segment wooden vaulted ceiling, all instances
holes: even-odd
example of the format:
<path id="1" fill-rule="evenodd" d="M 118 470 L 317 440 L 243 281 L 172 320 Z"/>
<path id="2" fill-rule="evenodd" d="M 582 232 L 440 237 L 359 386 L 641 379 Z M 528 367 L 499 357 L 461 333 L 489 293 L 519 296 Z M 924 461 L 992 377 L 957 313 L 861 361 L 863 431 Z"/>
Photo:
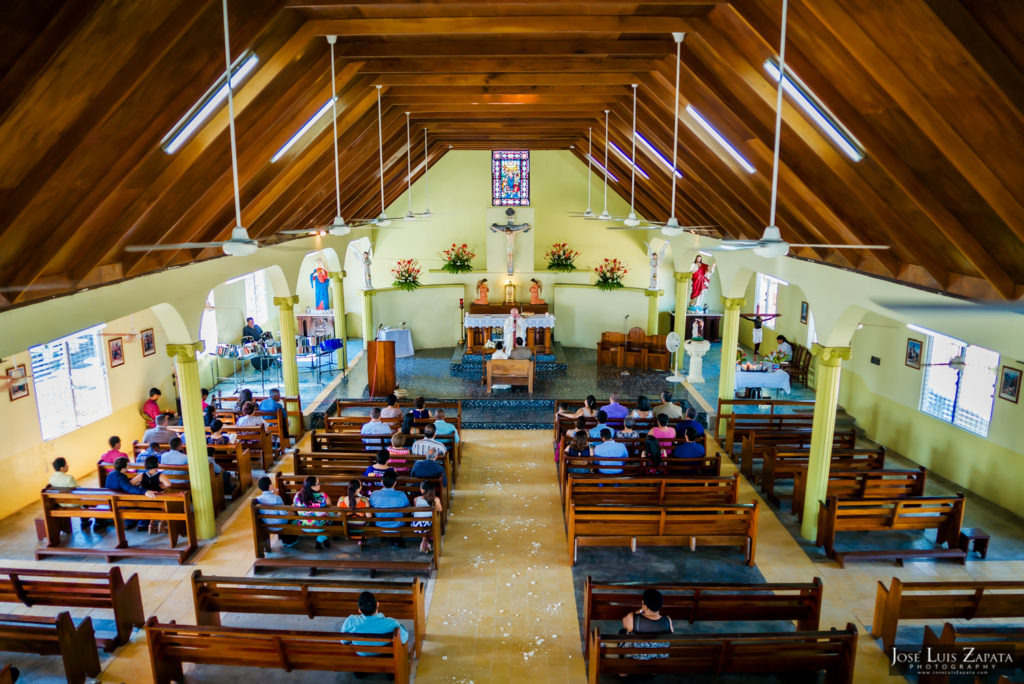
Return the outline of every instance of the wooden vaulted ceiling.
<path id="1" fill-rule="evenodd" d="M 382 85 L 386 202 L 394 201 L 406 187 L 405 112 L 411 112 L 414 180 L 424 171 L 423 129 L 429 130 L 428 165 L 452 149 L 571 149 L 584 163 L 590 128 L 596 157 L 604 153 L 604 110 L 610 110 L 611 141 L 629 150 L 633 83 L 639 84 L 638 130 L 667 156 L 671 156 L 675 47 L 670 32 L 686 32 L 682 53 L 676 214 L 682 223 L 719 225 L 723 237 L 758 237 L 768 217 L 776 85 L 761 65 L 778 50 L 780 0 L 553 1 L 229 0 L 233 56 L 252 48 L 261 63 L 235 94 L 243 220 L 254 238 L 272 238 L 278 230 L 322 226 L 334 216 L 334 184 L 329 116 L 275 164 L 268 160 L 330 96 L 329 50 L 324 35 L 336 34 L 342 215 L 350 219 L 379 214 L 375 85 Z M 1024 39 L 1024 5 L 1012 0 L 790 0 L 787 64 L 863 145 L 866 158 L 853 163 L 787 99 L 784 110 L 778 224 L 790 242 L 893 245 L 890 251 L 800 249 L 797 255 L 955 294 L 1010 300 L 1024 295 Z M 221 3 L 190 0 L 132 3 L 109 0 L 9 0 L 0 28 L 0 308 L 219 255 L 218 250 L 126 253 L 126 244 L 223 240 L 234 223 L 226 106 L 173 156 L 160 149 L 161 138 L 224 71 Z M 651 220 L 668 218 L 672 184 L 667 169 L 638 149 L 638 162 L 651 176 L 636 182 L 636 209 Z M 692 103 L 757 169 L 750 175 L 722 153 L 681 109 Z M 628 199 L 629 167 L 612 153 L 613 190 Z"/>

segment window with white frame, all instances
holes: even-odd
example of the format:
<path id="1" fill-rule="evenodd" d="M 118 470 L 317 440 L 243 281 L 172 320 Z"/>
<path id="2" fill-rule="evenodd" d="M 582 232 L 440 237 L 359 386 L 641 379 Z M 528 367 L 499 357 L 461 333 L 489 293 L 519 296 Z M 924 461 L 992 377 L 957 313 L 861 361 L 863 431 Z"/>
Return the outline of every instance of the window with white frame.
<path id="1" fill-rule="evenodd" d="M 109 392 L 101 332 L 103 326 L 96 326 L 72 335 L 30 348 L 32 374 L 42 439 L 50 440 L 109 415 L 111 411 Z"/>
<path id="2" fill-rule="evenodd" d="M 252 317 L 258 325 L 265 325 L 268 320 L 267 297 L 265 273 L 261 270 L 244 276 L 246 311 L 247 317 Z"/>
<path id="3" fill-rule="evenodd" d="M 922 412 L 983 437 L 987 436 L 993 407 L 996 373 L 999 363 L 999 353 L 936 333 L 929 333 L 928 350 L 925 356 L 928 364 L 924 370 L 920 408 Z M 959 371 L 956 364 L 948 365 L 953 359 L 963 358 L 963 367 Z"/>
<path id="4" fill-rule="evenodd" d="M 777 314 L 778 287 L 787 283 L 771 276 L 766 274 L 758 274 L 756 284 L 755 304 L 757 312 L 764 315 Z M 776 326 L 776 318 L 771 318 L 764 321 L 763 325 L 774 330 Z"/>
<path id="5" fill-rule="evenodd" d="M 207 298 L 201 320 L 200 337 L 204 341 L 206 353 L 214 354 L 218 343 L 217 324 L 215 306 L 214 292 L 211 290 Z"/>

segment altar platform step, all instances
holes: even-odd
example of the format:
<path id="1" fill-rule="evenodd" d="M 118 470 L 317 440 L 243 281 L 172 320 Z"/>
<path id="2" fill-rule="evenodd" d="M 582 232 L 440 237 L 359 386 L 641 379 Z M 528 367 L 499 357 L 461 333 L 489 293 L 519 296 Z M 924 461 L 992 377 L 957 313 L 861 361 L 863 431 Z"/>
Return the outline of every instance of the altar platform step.
<path id="1" fill-rule="evenodd" d="M 474 379 L 481 379 L 483 372 L 483 356 L 478 354 L 466 354 L 464 347 L 456 347 L 452 354 L 449 371 L 450 376 Z M 564 375 L 568 369 L 565 354 L 557 342 L 552 345 L 552 354 L 538 354 L 536 358 L 535 373 L 539 376 L 551 376 Z"/>
<path id="2" fill-rule="evenodd" d="M 553 429 L 554 399 L 540 399 L 520 398 L 518 390 L 495 391 L 499 395 L 489 399 L 468 399 L 462 401 L 463 416 L 462 421 L 463 429 L 500 429 L 513 430 L 528 429 L 549 430 Z M 529 397 L 524 392 L 522 396 Z"/>

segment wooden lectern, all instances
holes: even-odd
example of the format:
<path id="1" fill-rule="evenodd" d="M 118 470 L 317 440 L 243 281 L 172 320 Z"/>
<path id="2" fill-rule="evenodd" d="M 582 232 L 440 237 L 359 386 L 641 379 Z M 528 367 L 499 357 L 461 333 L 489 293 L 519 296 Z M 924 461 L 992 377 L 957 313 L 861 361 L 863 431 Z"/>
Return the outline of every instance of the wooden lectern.
<path id="1" fill-rule="evenodd" d="M 392 393 L 396 386 L 395 355 L 395 341 L 370 341 L 368 347 L 368 380 L 371 396 L 386 396 Z"/>

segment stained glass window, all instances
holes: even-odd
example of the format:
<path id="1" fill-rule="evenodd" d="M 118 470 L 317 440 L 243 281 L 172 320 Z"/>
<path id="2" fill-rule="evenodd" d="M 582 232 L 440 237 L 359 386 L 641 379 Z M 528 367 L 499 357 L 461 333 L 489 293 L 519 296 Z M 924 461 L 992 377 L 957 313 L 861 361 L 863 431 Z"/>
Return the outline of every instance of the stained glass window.
<path id="1" fill-rule="evenodd" d="M 529 181 L 529 151 L 492 151 L 492 206 L 528 206 L 530 202 Z"/>

